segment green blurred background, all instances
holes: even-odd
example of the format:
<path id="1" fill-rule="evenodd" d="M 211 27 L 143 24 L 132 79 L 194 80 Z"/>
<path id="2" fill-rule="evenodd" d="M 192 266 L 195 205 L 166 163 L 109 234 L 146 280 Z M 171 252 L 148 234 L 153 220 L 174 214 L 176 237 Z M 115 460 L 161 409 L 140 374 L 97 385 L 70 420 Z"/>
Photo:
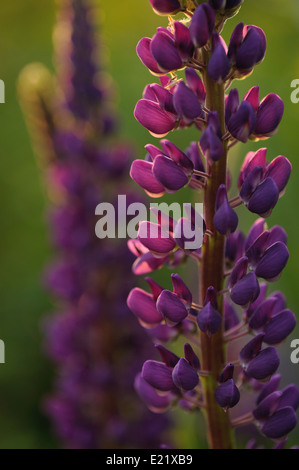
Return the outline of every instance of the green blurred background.
<path id="1" fill-rule="evenodd" d="M 55 19 L 55 0 L 15 0 L 11 2 L 2 2 L 0 17 L 0 77 L 6 84 L 6 104 L 0 105 L 0 192 L 1 196 L 0 291 L 1 306 L 0 321 L 0 338 L 4 340 L 6 348 L 6 364 L 0 364 L 0 448 L 53 448 L 58 445 L 51 433 L 49 424 L 41 411 L 42 397 L 50 391 L 52 370 L 42 351 L 41 319 L 51 310 L 51 302 L 41 286 L 40 275 L 50 255 L 49 242 L 45 225 L 46 200 L 26 128 L 17 98 L 16 88 L 17 76 L 27 63 L 39 61 L 52 68 L 52 31 Z M 269 221 L 270 226 L 280 223 L 288 232 L 291 257 L 280 281 L 272 289 L 281 288 L 287 296 L 289 307 L 299 315 L 299 246 L 298 242 L 299 220 L 297 202 L 299 203 L 299 157 L 298 147 L 299 125 L 299 104 L 293 104 L 290 99 L 292 79 L 299 78 L 299 54 L 297 50 L 299 29 L 299 0 L 246 0 L 238 18 L 248 24 L 256 24 L 264 29 L 268 38 L 268 50 L 266 58 L 250 78 L 237 84 L 242 94 L 250 87 L 259 83 L 262 97 L 271 92 L 276 92 L 285 100 L 285 115 L 278 134 L 265 144 L 269 147 L 268 160 L 280 154 L 287 156 L 293 164 L 293 173 L 285 197 L 280 201 Z M 143 145 L 155 140 L 133 119 L 133 109 L 147 82 L 155 81 L 135 55 L 136 44 L 142 36 L 152 36 L 157 25 L 165 25 L 165 21 L 153 13 L 147 0 L 95 0 L 97 5 L 101 4 L 103 12 L 102 19 L 109 70 L 114 78 L 122 120 L 122 134 L 134 141 L 140 156 L 144 156 Z M 286 341 L 281 369 L 284 373 L 284 382 L 299 382 L 299 366 L 290 362 L 290 340 L 299 336 L 298 330 Z M 246 152 L 264 146 L 256 143 L 236 147 L 232 154 L 232 164 L 237 171 Z M 188 130 L 172 136 L 172 140 L 183 147 L 197 137 L 195 132 Z M 247 229 L 254 219 L 242 207 L 239 212 L 243 229 Z M 226 40 L 236 22 L 235 18 L 227 24 L 225 35 Z M 291 443 L 299 442 L 299 430 L 291 433 Z M 185 435 L 182 447 L 189 445 Z"/>

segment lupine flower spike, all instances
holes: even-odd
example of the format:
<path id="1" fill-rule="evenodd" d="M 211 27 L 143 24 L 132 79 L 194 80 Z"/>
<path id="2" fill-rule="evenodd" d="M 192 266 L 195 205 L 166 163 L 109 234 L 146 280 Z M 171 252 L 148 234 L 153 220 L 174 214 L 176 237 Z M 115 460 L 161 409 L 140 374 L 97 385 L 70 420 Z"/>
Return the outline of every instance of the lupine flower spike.
<path id="1" fill-rule="evenodd" d="M 221 34 L 226 20 L 235 16 L 241 7 L 242 0 L 185 1 L 181 0 L 149 0 L 156 14 L 170 16 L 168 28 L 159 28 L 152 38 L 142 38 L 137 47 L 137 53 L 142 62 L 157 79 L 157 83 L 147 85 L 134 113 L 137 120 L 153 135 L 162 139 L 159 145 L 146 145 L 147 155 L 131 164 L 131 178 L 151 196 L 157 198 L 167 193 L 175 193 L 188 186 L 204 203 L 201 242 L 192 251 L 185 248 L 186 237 L 178 237 L 177 227 L 181 225 L 172 219 L 165 233 L 164 215 L 158 215 L 158 238 L 150 238 L 150 222 L 140 222 L 138 241 L 130 241 L 130 248 L 137 258 L 133 266 L 135 274 L 150 273 L 166 265 L 174 271 L 190 257 L 199 268 L 199 289 L 192 292 L 187 286 L 188 273 L 185 268 L 184 280 L 175 272 L 171 274 L 173 290 L 166 289 L 148 278 L 151 293 L 134 288 L 128 298 L 128 304 L 140 323 L 146 328 L 156 342 L 169 344 L 157 346 L 162 361 L 147 360 L 134 386 L 150 408 L 160 412 L 177 405 L 189 411 L 204 409 L 210 448 L 234 448 L 236 444 L 234 433 L 236 427 L 254 423 L 263 436 L 274 441 L 273 448 L 284 448 L 288 434 L 297 424 L 295 411 L 299 405 L 299 390 L 294 384 L 279 390 L 279 346 L 295 328 L 296 318 L 280 291 L 267 295 L 267 282 L 273 283 L 281 276 L 289 257 L 286 232 L 279 226 L 267 226 L 266 221 L 285 192 L 292 169 L 290 161 L 282 155 L 271 158 L 265 147 L 258 148 L 258 142 L 267 140 L 277 132 L 284 112 L 284 103 L 278 95 L 270 93 L 261 99 L 258 85 L 254 86 L 241 99 L 237 87 L 228 88 L 237 80 L 247 78 L 264 59 L 267 45 L 265 33 L 256 25 L 237 24 L 227 45 Z M 232 181 L 228 166 L 228 155 L 231 147 L 240 142 L 245 144 L 249 140 L 257 143 L 257 151 L 249 152 L 240 165 L 240 173 L 237 182 L 237 194 L 229 194 Z M 179 149 L 172 142 L 169 133 L 193 126 L 198 130 L 198 138 L 186 149 Z M 259 217 L 246 236 L 238 228 L 241 206 Z M 174 341 L 180 336 L 187 338 L 183 352 Z M 246 448 L 252 448 L 257 444 L 250 442 Z"/>

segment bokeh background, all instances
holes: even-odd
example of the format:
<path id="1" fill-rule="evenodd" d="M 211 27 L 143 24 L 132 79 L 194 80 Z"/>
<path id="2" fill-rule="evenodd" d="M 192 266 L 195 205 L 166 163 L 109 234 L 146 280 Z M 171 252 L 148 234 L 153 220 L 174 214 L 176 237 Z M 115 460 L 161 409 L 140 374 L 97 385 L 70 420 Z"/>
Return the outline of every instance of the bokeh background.
<path id="1" fill-rule="evenodd" d="M 2 2 L 0 16 L 0 77 L 6 84 L 6 103 L 0 106 L 0 206 L 1 220 L 0 243 L 0 338 L 4 340 L 6 349 L 6 364 L 0 364 L 0 448 L 52 448 L 59 446 L 41 409 L 41 401 L 50 389 L 53 371 L 43 352 L 43 341 L 40 322 L 51 309 L 51 301 L 41 284 L 40 275 L 51 255 L 45 220 L 46 198 L 17 97 L 16 84 L 21 69 L 29 63 L 39 61 L 52 68 L 52 32 L 55 19 L 55 0 L 16 0 L 12 2 Z M 246 81 L 237 83 L 242 96 L 249 87 L 259 83 L 262 97 L 271 92 L 277 92 L 286 103 L 285 115 L 278 134 L 267 142 L 269 160 L 281 154 L 287 156 L 293 164 L 293 172 L 285 197 L 281 199 L 268 222 L 270 226 L 277 224 L 283 225 L 289 235 L 290 259 L 281 279 L 273 288 L 283 290 L 287 297 L 289 307 L 299 316 L 299 246 L 298 242 L 299 226 L 298 204 L 299 200 L 299 152 L 298 145 L 299 123 L 299 104 L 293 104 L 290 99 L 292 80 L 299 78 L 299 52 L 297 47 L 299 31 L 299 4 L 297 0 L 246 0 L 238 18 L 249 24 L 256 24 L 264 29 L 268 38 L 268 52 L 265 60 Z M 148 0 L 94 0 L 102 9 L 102 25 L 107 55 L 107 66 L 115 82 L 115 91 L 122 120 L 122 134 L 133 141 L 140 156 L 144 156 L 143 145 L 155 141 L 133 118 L 133 109 L 147 82 L 155 81 L 136 56 L 135 47 L 141 36 L 153 36 L 156 26 L 165 24 L 165 20 L 152 13 Z M 299 383 L 299 366 L 290 362 L 290 340 L 299 337 L 298 328 L 286 342 L 281 367 L 285 381 Z M 232 153 L 232 164 L 236 172 L 247 150 L 259 148 L 260 144 L 253 143 L 246 146 L 237 146 Z M 183 147 L 192 139 L 196 139 L 196 132 L 188 130 L 172 136 L 172 140 Z M 240 209 L 242 228 L 247 229 L 255 218 Z M 227 39 L 236 22 L 235 18 L 227 24 L 225 35 Z M 299 429 L 291 434 L 291 443 L 299 442 Z M 186 435 L 180 441 L 188 447 Z"/>

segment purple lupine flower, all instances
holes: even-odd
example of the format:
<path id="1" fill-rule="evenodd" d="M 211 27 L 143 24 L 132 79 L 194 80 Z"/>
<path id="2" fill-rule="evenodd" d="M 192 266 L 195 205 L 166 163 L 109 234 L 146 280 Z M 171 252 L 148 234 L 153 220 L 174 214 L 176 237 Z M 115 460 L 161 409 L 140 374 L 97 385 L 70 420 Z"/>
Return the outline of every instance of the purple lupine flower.
<path id="1" fill-rule="evenodd" d="M 98 203 L 108 197 L 113 204 L 120 186 L 132 203 L 141 198 L 131 190 L 126 181 L 132 152 L 128 144 L 108 142 L 113 126 L 105 80 L 98 85 L 96 78 L 100 67 L 95 60 L 96 41 L 94 28 L 91 22 L 91 2 L 84 0 L 63 2 L 61 14 L 63 25 L 72 36 L 68 39 L 67 55 L 59 58 L 62 94 L 51 96 L 52 77 L 44 68 L 33 66 L 23 73 L 20 86 L 25 111 L 36 124 L 33 130 L 43 144 L 38 153 L 43 156 L 47 183 L 55 203 L 51 207 L 49 218 L 57 258 L 45 276 L 47 284 L 57 300 L 57 314 L 47 319 L 44 326 L 47 353 L 57 365 L 58 375 L 52 395 L 45 400 L 45 408 L 63 445 L 69 448 L 132 448 L 159 447 L 161 434 L 168 427 L 168 418 L 153 415 L 138 399 L 133 389 L 134 379 L 153 347 L 151 339 L 135 321 L 126 305 L 126 299 L 133 284 L 131 271 L 132 257 L 124 241 L 113 243 L 109 240 L 99 240 L 95 234 L 95 209 Z M 149 281 L 153 296 L 138 288 L 131 296 L 137 300 L 136 315 L 142 324 L 153 329 L 160 326 L 162 318 L 155 308 L 155 300 L 160 293 L 158 284 Z M 170 402 L 166 397 L 161 397 L 140 377 L 135 382 L 136 391 L 153 411 L 165 411 Z M 170 338 L 171 334 L 163 329 L 155 332 L 157 338 Z M 72 65 L 71 76 L 63 66 Z M 82 120 L 89 122 L 88 126 L 82 125 Z"/>
<path id="2" fill-rule="evenodd" d="M 203 243 L 198 249 L 185 249 L 185 241 L 189 239 L 183 229 L 184 217 L 165 226 L 166 214 L 156 211 L 157 224 L 141 221 L 139 239 L 128 243 L 137 258 L 132 268 L 136 274 L 148 273 L 164 267 L 188 269 L 187 259 L 199 264 L 199 293 L 191 291 L 177 273 L 172 275 L 173 291 L 151 284 L 152 294 L 146 294 L 150 307 L 142 309 L 138 316 L 159 312 L 163 320 L 156 328 L 167 328 L 161 342 L 185 336 L 184 356 L 180 357 L 179 343 L 174 354 L 170 345 L 157 345 L 163 363 L 147 360 L 148 400 L 150 409 L 157 402 L 156 412 L 177 405 L 190 413 L 204 407 L 210 448 L 227 448 L 234 446 L 230 437 L 234 427 L 254 423 L 265 437 L 282 440 L 272 448 L 285 448 L 287 435 L 297 424 L 295 411 L 299 405 L 299 390 L 294 384 L 279 391 L 280 374 L 276 374 L 280 361 L 277 347 L 294 329 L 296 320 L 282 293 L 276 291 L 267 296 L 267 282 L 274 282 L 280 277 L 289 257 L 286 232 L 281 226 L 268 227 L 265 221 L 285 192 L 292 168 L 286 157 L 280 155 L 268 164 L 266 148 L 247 153 L 238 180 L 238 194 L 233 197 L 228 195 L 234 186 L 227 166 L 229 149 L 239 142 L 265 140 L 276 133 L 283 115 L 284 105 L 279 95 L 270 93 L 260 102 L 259 86 L 252 87 L 240 102 L 237 88 L 225 94 L 234 80 L 246 78 L 265 57 L 267 43 L 265 33 L 257 26 L 240 23 L 234 29 L 228 47 L 220 34 L 226 20 L 237 14 L 243 0 L 217 0 L 186 2 L 151 2 L 157 12 L 175 15 L 178 11 L 185 12 L 187 19 L 170 19 L 168 29 L 159 28 L 153 39 L 143 38 L 138 45 L 138 55 L 152 73 L 160 76 L 160 84 L 148 85 L 135 110 L 135 117 L 153 135 L 160 137 L 171 131 L 193 126 L 202 134 L 184 153 L 168 140 L 161 141 L 161 150 L 153 144 L 146 145 L 148 153 L 144 161 L 138 160 L 131 167 L 131 177 L 153 197 L 176 192 L 187 186 L 200 193 L 204 204 L 202 231 Z M 252 226 L 247 236 L 237 229 L 239 218 L 236 209 L 242 205 L 261 217 Z M 247 391 L 251 394 L 248 413 L 238 416 L 240 398 L 246 403 Z M 128 299 L 134 314 L 141 308 L 134 289 Z M 194 214 L 187 216 L 193 228 L 197 229 Z M 222 412 L 236 406 L 234 417 Z M 156 229 L 157 237 L 150 239 L 149 228 Z M 159 404 L 155 388 L 166 401 Z M 248 443 L 248 449 L 257 447 L 256 441 Z M 176 73 L 185 68 L 185 77 Z M 257 401 L 250 406 L 254 393 Z M 168 70 L 170 77 L 160 75 Z"/>

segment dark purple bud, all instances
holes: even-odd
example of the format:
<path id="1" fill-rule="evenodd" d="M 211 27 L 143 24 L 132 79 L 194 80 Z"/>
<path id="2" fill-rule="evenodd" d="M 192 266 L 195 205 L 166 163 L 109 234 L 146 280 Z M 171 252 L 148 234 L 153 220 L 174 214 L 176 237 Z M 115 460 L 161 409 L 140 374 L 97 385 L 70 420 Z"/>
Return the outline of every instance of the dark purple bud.
<path id="1" fill-rule="evenodd" d="M 282 156 L 278 156 L 268 165 L 267 170 L 265 175 L 266 179 L 268 177 L 272 178 L 275 182 L 277 186 L 280 194 L 284 190 L 288 182 L 292 169 L 292 165 L 286 157 Z"/>
<path id="2" fill-rule="evenodd" d="M 200 103 L 204 104 L 206 96 L 206 90 L 202 81 L 200 77 L 194 69 L 190 68 L 186 68 L 185 72 L 186 80 L 188 86 L 193 92 L 197 97 Z"/>
<path id="3" fill-rule="evenodd" d="M 203 3 L 196 9 L 191 21 L 189 29 L 191 38 L 195 47 L 200 48 L 206 45 L 212 34 L 215 24 L 216 15 L 214 10 L 206 3 Z"/>
<path id="4" fill-rule="evenodd" d="M 267 291 L 267 287 L 268 287 L 266 283 L 261 283 L 260 286 L 260 293 L 257 299 L 250 305 L 246 311 L 246 315 L 247 319 L 251 318 L 252 315 L 258 307 L 265 299 Z"/>
<path id="5" fill-rule="evenodd" d="M 149 250 L 155 253 L 163 255 L 169 254 L 176 247 L 176 243 L 171 235 L 165 231 L 158 225 L 151 222 L 144 221 L 139 224 L 138 236 L 138 240 Z"/>
<path id="6" fill-rule="evenodd" d="M 201 155 L 199 149 L 198 142 L 193 141 L 190 145 L 186 151 L 186 154 L 190 159 L 193 163 L 195 171 L 196 170 L 205 172 L 205 167 L 203 163 Z M 201 177 L 197 177 L 195 178 L 199 178 Z"/>
<path id="7" fill-rule="evenodd" d="M 155 413 L 164 413 L 170 405 L 170 398 L 164 395 L 158 394 L 156 390 L 142 378 L 141 374 L 138 374 L 135 379 L 134 386 L 136 391 L 140 397 L 146 404 L 151 411 Z"/>
<path id="8" fill-rule="evenodd" d="M 279 191 L 277 185 L 273 179 L 268 177 L 259 185 L 250 198 L 248 202 L 247 207 L 249 211 L 264 217 L 268 217 L 271 213 L 277 202 L 279 197 Z"/>
<path id="9" fill-rule="evenodd" d="M 150 328 L 155 326 L 159 324 L 163 319 L 162 315 L 158 312 L 156 308 L 156 304 L 152 296 L 148 293 L 139 288 L 134 288 L 130 293 L 127 300 L 127 304 L 130 309 L 136 316 L 141 324 L 146 328 Z"/>
<path id="10" fill-rule="evenodd" d="M 217 297 L 217 293 L 214 287 L 212 286 L 210 286 L 207 290 L 205 299 L 204 301 L 204 305 L 206 305 L 209 301 L 212 305 L 216 310 L 218 308 Z"/>
<path id="11" fill-rule="evenodd" d="M 234 407 L 239 401 L 240 399 L 240 394 L 239 390 L 234 383 L 235 382 L 231 379 L 230 379 L 225 382 L 219 385 L 215 391 L 215 398 L 217 402 L 222 408 L 226 409 Z"/>
<path id="12" fill-rule="evenodd" d="M 255 128 L 256 122 L 256 118 L 255 113 L 251 105 L 247 101 L 242 101 L 236 113 L 231 116 L 228 123 L 228 129 L 232 136 L 236 139 L 244 143 L 246 143 L 249 137 L 252 133 Z"/>
<path id="13" fill-rule="evenodd" d="M 279 439 L 285 436 L 296 427 L 297 421 L 296 413 L 292 407 L 286 407 L 279 410 L 271 416 L 261 428 L 262 433 L 267 437 L 273 439 Z"/>
<path id="14" fill-rule="evenodd" d="M 251 340 L 244 346 L 240 352 L 240 357 L 242 365 L 244 365 L 248 363 L 259 354 L 260 351 L 262 346 L 264 334 L 260 333 Z"/>
<path id="15" fill-rule="evenodd" d="M 174 106 L 178 115 L 187 123 L 191 123 L 191 122 L 202 114 L 202 108 L 199 102 L 197 97 L 190 88 L 189 89 L 183 81 L 180 81 L 176 88 L 173 99 L 174 101 Z"/>
<path id="16" fill-rule="evenodd" d="M 241 188 L 239 195 L 244 204 L 248 203 L 248 202 L 255 191 L 258 187 L 263 177 L 264 171 L 262 167 L 263 166 L 257 166 L 252 169 L 252 170 L 247 176 L 244 181 Z"/>
<path id="17" fill-rule="evenodd" d="M 153 57 L 151 50 L 151 39 L 149 38 L 142 38 L 139 42 L 136 49 L 138 57 L 139 57 L 141 61 L 153 74 L 158 75 L 162 73 L 157 63 Z"/>
<path id="18" fill-rule="evenodd" d="M 134 111 L 134 115 L 137 121 L 144 127 L 149 130 L 152 135 L 159 137 L 164 137 L 169 132 L 174 129 L 177 119 L 175 115 L 166 111 L 162 109 L 158 103 L 144 99 L 140 99 L 137 104 Z"/>
<path id="19" fill-rule="evenodd" d="M 228 285 L 229 288 L 231 288 L 240 280 L 246 275 L 248 267 L 248 258 L 246 257 L 241 257 L 237 262 L 229 278 Z"/>
<path id="20" fill-rule="evenodd" d="M 185 343 L 184 346 L 184 352 L 185 358 L 193 369 L 198 370 L 200 370 L 200 362 L 198 358 L 193 349 L 189 343 Z"/>
<path id="21" fill-rule="evenodd" d="M 227 54 L 230 61 L 233 65 L 235 64 L 237 51 L 238 51 L 241 45 L 243 40 L 243 36 L 244 24 L 245 23 L 241 22 L 235 28 L 232 33 L 228 49 L 228 54 Z"/>
<path id="22" fill-rule="evenodd" d="M 208 302 L 198 314 L 197 318 L 197 322 L 200 329 L 209 336 L 217 332 L 221 326 L 222 320 L 221 314 L 213 307 L 211 302 Z"/>
<path id="23" fill-rule="evenodd" d="M 250 317 L 249 322 L 249 327 L 254 330 L 259 330 L 262 328 L 268 323 L 272 316 L 274 307 L 276 302 L 276 299 L 270 297 L 259 305 Z"/>
<path id="24" fill-rule="evenodd" d="M 296 325 L 296 318 L 293 312 L 289 310 L 284 310 L 278 314 L 270 320 L 270 321 L 266 326 L 264 330 L 265 335 L 264 338 L 264 342 L 268 344 L 273 345 L 278 344 L 285 340 L 288 335 L 292 332 Z"/>
<path id="25" fill-rule="evenodd" d="M 182 60 L 179 53 L 174 41 L 166 31 L 158 31 L 153 37 L 151 43 L 151 52 L 161 71 L 162 72 L 166 73 L 182 68 L 183 64 Z"/>
<path id="26" fill-rule="evenodd" d="M 184 320 L 188 316 L 188 312 L 183 302 L 179 299 L 177 295 L 165 289 L 158 298 L 156 306 L 159 313 L 165 317 L 166 321 L 168 320 L 170 324 L 177 324 Z"/>
<path id="27" fill-rule="evenodd" d="M 214 81 L 219 84 L 223 82 L 227 76 L 230 70 L 230 66 L 224 46 L 217 33 L 214 33 L 213 38 L 213 49 L 211 57 L 209 61 L 208 68 L 208 73 L 210 77 Z"/>
<path id="28" fill-rule="evenodd" d="M 183 168 L 186 173 L 190 175 L 194 168 L 194 166 L 192 162 L 187 155 L 183 152 L 175 145 L 171 142 L 168 140 L 165 139 L 161 140 L 161 145 L 165 153 L 178 165 Z"/>
<path id="29" fill-rule="evenodd" d="M 194 51 L 194 47 L 193 43 L 191 39 L 189 30 L 183 23 L 176 21 L 174 24 L 174 31 L 175 44 L 181 57 L 182 61 L 187 61 L 188 59 L 192 58 Z"/>
<path id="30" fill-rule="evenodd" d="M 174 162 L 170 158 L 160 155 L 155 158 L 153 165 L 153 175 L 158 182 L 170 193 L 175 192 L 184 187 L 188 183 L 189 179 L 185 172 Z"/>
<path id="31" fill-rule="evenodd" d="M 279 366 L 280 362 L 278 354 L 274 347 L 270 346 L 261 351 L 255 358 L 250 361 L 246 370 L 246 375 L 257 380 L 263 380 L 269 377 L 275 373 Z"/>
<path id="32" fill-rule="evenodd" d="M 270 394 L 259 403 L 257 407 L 253 410 L 253 416 L 259 421 L 264 420 L 268 418 L 277 410 L 280 397 L 281 397 L 281 392 L 275 391 L 274 392 Z"/>
<path id="33" fill-rule="evenodd" d="M 238 217 L 235 211 L 231 207 L 228 201 L 226 187 L 225 185 L 220 185 L 218 189 L 216 200 L 216 212 L 214 216 L 213 222 L 215 227 L 217 231 L 223 235 L 228 236 L 236 230 L 238 225 Z"/>
<path id="34" fill-rule="evenodd" d="M 270 233 L 267 244 L 268 246 L 269 247 L 275 243 L 279 241 L 284 243 L 287 244 L 287 234 L 285 230 L 282 227 L 278 226 L 274 226 L 270 231 Z"/>
<path id="35" fill-rule="evenodd" d="M 263 387 L 257 398 L 257 402 L 256 400 L 257 405 L 263 401 L 267 396 L 274 392 L 278 390 L 279 385 L 281 377 L 280 374 L 275 374 L 277 375 L 273 375 L 267 384 L 263 386 Z"/>
<path id="36" fill-rule="evenodd" d="M 152 7 L 155 12 L 159 15 L 167 15 L 175 13 L 182 9 L 179 0 L 149 0 Z"/>
<path id="37" fill-rule="evenodd" d="M 181 299 L 184 300 L 187 304 L 188 308 L 190 308 L 192 303 L 192 294 L 187 286 L 179 275 L 172 273 L 171 276 L 173 288 L 173 292 Z"/>
<path id="38" fill-rule="evenodd" d="M 200 139 L 200 145 L 203 153 L 207 159 L 211 164 L 220 160 L 223 155 L 224 150 L 223 149 L 223 144 L 220 138 L 215 132 L 212 127 L 208 125 L 206 129 L 203 133 Z"/>
<path id="39" fill-rule="evenodd" d="M 156 349 L 158 350 L 160 355 L 163 362 L 167 367 L 174 368 L 177 363 L 178 363 L 179 359 L 179 357 L 172 352 L 170 351 L 162 345 L 158 344 L 159 345 L 155 345 Z"/>
<path id="40" fill-rule="evenodd" d="M 246 26 L 247 32 L 243 41 L 236 54 L 236 66 L 239 71 L 250 71 L 254 66 L 262 61 L 265 55 L 266 51 L 266 38 L 264 33 L 261 29 L 254 26 Z"/>
<path id="41" fill-rule="evenodd" d="M 255 272 L 257 276 L 269 281 L 276 279 L 278 275 L 279 276 L 286 265 L 289 258 L 289 252 L 285 244 L 281 242 L 277 242 L 271 246 L 265 251 L 264 255 L 257 265 Z"/>
<path id="42" fill-rule="evenodd" d="M 233 379 L 234 369 L 234 365 L 229 363 L 229 364 L 226 365 L 221 374 L 219 380 L 220 383 L 223 383 L 231 379 Z"/>
<path id="43" fill-rule="evenodd" d="M 259 284 L 255 273 L 250 272 L 235 284 L 230 293 L 232 301 L 238 305 L 245 307 L 250 303 L 256 300 L 260 292 Z"/>
<path id="44" fill-rule="evenodd" d="M 224 301 L 224 330 L 227 331 L 239 324 L 240 320 L 239 319 L 236 311 L 232 304 L 225 298 Z"/>
<path id="45" fill-rule="evenodd" d="M 265 230 L 266 224 L 264 218 L 259 218 L 261 219 L 256 220 L 252 226 L 250 230 L 246 239 L 245 248 L 246 252 L 257 239 Z"/>
<path id="46" fill-rule="evenodd" d="M 141 375 L 144 380 L 157 390 L 165 392 L 170 391 L 173 387 L 172 373 L 170 368 L 163 363 L 156 361 L 152 360 L 148 360 L 143 364 Z"/>
<path id="47" fill-rule="evenodd" d="M 232 262 L 234 262 L 244 255 L 245 238 L 244 234 L 240 231 L 237 230 L 236 232 L 230 235 L 226 242 L 226 250 L 225 255 L 228 260 Z"/>
<path id="48" fill-rule="evenodd" d="M 284 104 L 282 100 L 278 95 L 274 94 L 268 94 L 262 101 L 259 107 L 257 115 L 256 124 L 254 130 L 254 134 L 259 137 L 269 137 L 275 134 L 280 123 L 284 112 Z"/>
<path id="49" fill-rule="evenodd" d="M 283 408 L 287 406 L 290 406 L 296 411 L 299 406 L 299 388 L 295 385 L 291 384 L 282 390 L 282 394 L 279 401 L 278 408 L 279 409 Z"/>
<path id="50" fill-rule="evenodd" d="M 229 94 L 226 98 L 225 107 L 225 120 L 227 125 L 229 121 L 231 117 L 231 116 L 237 112 L 239 107 L 239 93 L 237 89 L 232 89 Z"/>
<path id="51" fill-rule="evenodd" d="M 159 197 L 165 194 L 165 189 L 155 178 L 152 171 L 153 166 L 151 162 L 148 162 L 144 160 L 136 160 L 131 164 L 130 174 L 131 178 L 142 188 L 149 194 L 153 197 Z"/>
<path id="52" fill-rule="evenodd" d="M 173 381 L 177 388 L 181 390 L 188 391 L 192 390 L 199 384 L 199 379 L 198 375 L 194 369 L 187 361 L 185 358 L 181 358 L 173 369 L 172 376 Z"/>
<path id="53" fill-rule="evenodd" d="M 261 234 L 247 250 L 246 252 L 246 256 L 248 257 L 250 267 L 252 268 L 256 267 L 256 266 L 261 259 L 265 252 L 268 247 L 268 242 L 270 234 L 271 233 L 267 230 L 262 233 Z"/>

